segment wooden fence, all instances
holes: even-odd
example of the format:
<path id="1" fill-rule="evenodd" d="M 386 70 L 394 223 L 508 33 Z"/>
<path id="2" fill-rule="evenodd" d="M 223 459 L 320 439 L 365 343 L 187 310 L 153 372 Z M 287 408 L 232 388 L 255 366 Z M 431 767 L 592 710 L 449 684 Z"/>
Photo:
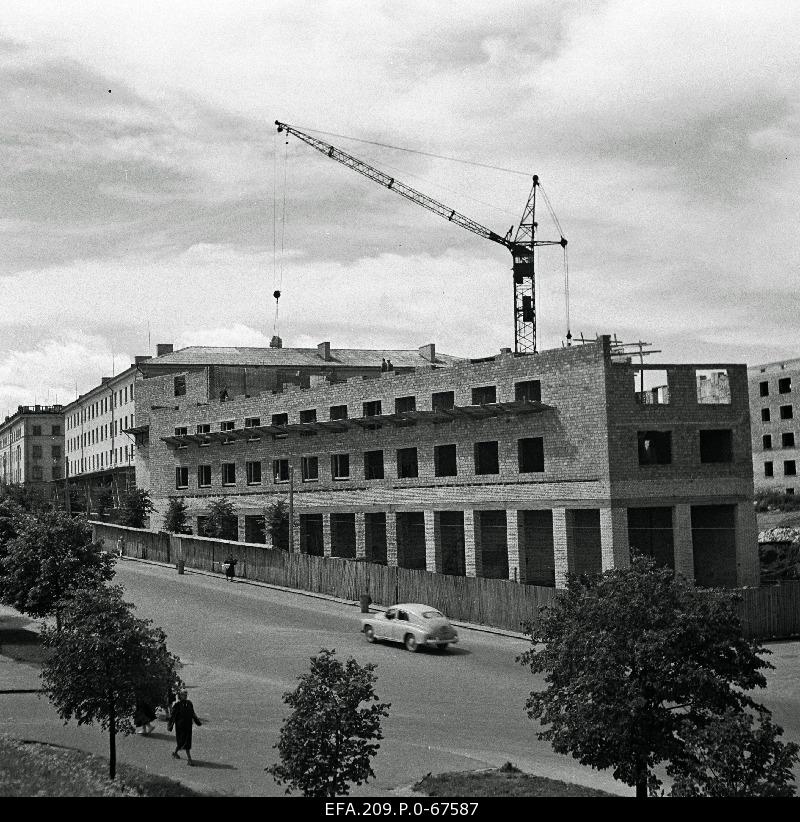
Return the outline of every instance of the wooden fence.
<path id="1" fill-rule="evenodd" d="M 124 541 L 124 555 L 170 563 L 183 559 L 186 567 L 220 572 L 220 565 L 230 553 L 237 558 L 237 576 L 294 589 L 326 594 L 353 601 L 368 592 L 374 603 L 386 606 L 399 602 L 421 602 L 437 608 L 454 620 L 518 631 L 524 623 L 537 621 L 540 607 L 551 605 L 557 593 L 554 588 L 520 584 L 507 580 L 444 575 L 333 557 L 320 557 L 269 548 L 263 545 L 228 541 L 189 535 L 177 535 L 93 522 L 94 538 L 103 540 L 108 550 L 112 551 L 121 535 Z M 745 635 L 756 639 L 779 639 L 800 635 L 800 582 L 785 582 L 778 585 L 739 589 L 741 617 Z"/>

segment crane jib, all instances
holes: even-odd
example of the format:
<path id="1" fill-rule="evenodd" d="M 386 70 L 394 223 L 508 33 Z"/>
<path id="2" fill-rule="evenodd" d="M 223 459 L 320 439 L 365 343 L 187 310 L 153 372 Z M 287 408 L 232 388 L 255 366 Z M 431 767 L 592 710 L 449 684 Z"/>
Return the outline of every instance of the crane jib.
<path id="1" fill-rule="evenodd" d="M 285 132 L 293 135 L 322 153 L 392 191 L 475 234 L 505 246 L 511 251 L 514 260 L 515 352 L 524 354 L 537 352 L 536 329 L 534 252 L 536 246 L 561 245 L 566 250 L 567 241 L 563 236 L 557 241 L 544 241 L 535 239 L 537 223 L 535 219 L 536 199 L 535 192 L 539 183 L 538 176 L 533 175 L 533 185 L 515 237 L 511 239 L 511 231 L 504 237 L 449 207 L 405 184 L 334 146 L 276 120 L 278 133 Z"/>

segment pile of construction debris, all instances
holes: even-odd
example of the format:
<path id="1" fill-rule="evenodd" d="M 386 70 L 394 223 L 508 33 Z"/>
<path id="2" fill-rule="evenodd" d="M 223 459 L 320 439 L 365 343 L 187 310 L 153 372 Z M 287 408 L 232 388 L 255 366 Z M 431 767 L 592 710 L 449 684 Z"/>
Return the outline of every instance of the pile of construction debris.
<path id="1" fill-rule="evenodd" d="M 761 531 L 758 535 L 758 544 L 769 543 L 785 543 L 800 544 L 800 528 L 796 527 L 776 527 Z"/>

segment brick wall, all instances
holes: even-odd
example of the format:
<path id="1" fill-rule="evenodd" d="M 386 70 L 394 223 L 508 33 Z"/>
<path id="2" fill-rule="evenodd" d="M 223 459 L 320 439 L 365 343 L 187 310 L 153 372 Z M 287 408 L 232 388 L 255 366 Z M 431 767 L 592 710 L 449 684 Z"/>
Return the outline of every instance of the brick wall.
<path id="1" fill-rule="evenodd" d="M 755 487 L 760 490 L 769 490 L 783 493 L 790 487 L 795 493 L 800 494 L 800 476 L 785 473 L 785 462 L 794 461 L 795 469 L 800 472 L 800 359 L 782 362 L 753 367 L 748 371 L 752 436 L 753 463 L 752 467 Z M 780 408 L 787 405 L 792 406 L 792 419 L 781 419 Z M 783 445 L 783 434 L 792 434 L 795 445 Z M 779 382 L 788 379 L 790 391 L 780 392 Z M 773 476 L 765 476 L 765 465 L 772 462 Z M 760 383 L 767 383 L 768 396 L 761 396 Z M 771 447 L 764 448 L 763 435 L 771 436 Z M 768 409 L 770 421 L 762 421 L 762 409 Z"/>

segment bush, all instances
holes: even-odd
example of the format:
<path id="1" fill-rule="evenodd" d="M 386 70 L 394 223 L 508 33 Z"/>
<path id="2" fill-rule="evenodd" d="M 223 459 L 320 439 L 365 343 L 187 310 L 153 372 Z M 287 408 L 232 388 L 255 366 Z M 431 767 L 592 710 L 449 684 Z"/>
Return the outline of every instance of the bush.
<path id="1" fill-rule="evenodd" d="M 222 497 L 212 501 L 209 505 L 208 512 L 203 528 L 203 536 L 211 537 L 219 539 L 236 540 L 238 536 L 238 523 L 233 504 L 229 499 Z"/>
<path id="2" fill-rule="evenodd" d="M 290 540 L 289 535 L 290 531 L 289 512 L 288 502 L 284 498 L 280 497 L 265 508 L 265 529 L 270 534 L 273 547 L 285 550 L 289 549 Z M 295 514 L 294 518 L 296 526 L 300 519 Z"/>
<path id="3" fill-rule="evenodd" d="M 144 528 L 147 518 L 154 507 L 148 490 L 136 488 L 129 491 L 123 496 L 122 501 L 120 519 L 120 524 L 130 527 L 137 528 Z"/>
<path id="4" fill-rule="evenodd" d="M 182 498 L 176 497 L 170 497 L 167 510 L 164 517 L 163 530 L 173 533 L 180 534 L 190 534 L 192 529 L 188 526 L 186 503 Z"/>

